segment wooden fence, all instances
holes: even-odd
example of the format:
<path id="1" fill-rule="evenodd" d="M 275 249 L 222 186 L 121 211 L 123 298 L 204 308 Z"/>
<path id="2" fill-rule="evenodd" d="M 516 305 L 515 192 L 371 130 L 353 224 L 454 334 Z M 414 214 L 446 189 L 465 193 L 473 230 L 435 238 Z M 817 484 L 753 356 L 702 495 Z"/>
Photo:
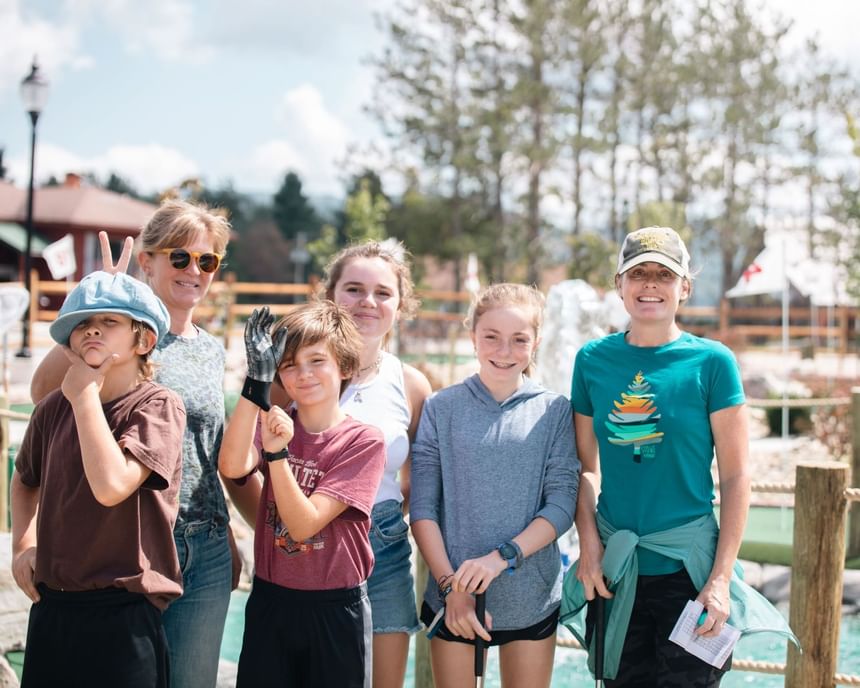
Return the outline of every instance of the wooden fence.
<path id="1" fill-rule="evenodd" d="M 227 273 L 222 280 L 213 282 L 204 302 L 195 309 L 195 319 L 209 324 L 209 331 L 223 336 L 225 348 L 229 348 L 231 337 L 241 333 L 242 322 L 259 305 L 269 305 L 274 314 L 283 315 L 316 293 L 317 284 L 237 282 L 234 273 Z M 451 324 L 461 322 L 471 295 L 467 292 L 423 289 L 416 292 L 423 305 L 416 316 L 418 320 Z M 76 286 L 77 282 L 41 280 L 34 270 L 31 274 L 30 323 L 30 332 L 34 331 L 33 324 L 38 321 L 51 322 L 57 317 L 59 301 Z M 54 297 L 54 308 L 40 306 L 41 297 Z"/>
<path id="2" fill-rule="evenodd" d="M 236 334 L 242 320 L 258 305 L 269 304 L 275 314 L 280 315 L 295 307 L 295 303 L 306 300 L 317 289 L 315 284 L 265 283 L 237 282 L 234 273 L 226 273 L 223 280 L 214 282 L 205 301 L 195 311 L 197 317 L 210 324 L 212 330 L 223 335 L 225 346 L 229 346 L 230 338 Z M 780 307 L 738 307 L 725 298 L 718 306 L 683 306 L 679 312 L 679 321 L 686 330 L 723 341 L 734 349 L 742 349 L 751 344 L 778 342 L 782 335 Z M 789 312 L 789 339 L 801 342 L 805 350 L 816 347 L 831 349 L 843 353 L 855 348 L 856 329 L 860 320 L 860 308 L 839 306 L 835 308 L 792 307 Z M 422 308 L 417 315 L 417 321 L 455 324 L 462 319 L 471 295 L 467 292 L 432 290 L 417 290 L 417 296 L 422 300 Z M 42 281 L 33 270 L 30 313 L 32 333 L 34 321 L 53 321 L 60 298 L 72 289 L 76 282 Z M 39 305 L 42 296 L 54 297 L 55 308 L 44 308 Z"/>

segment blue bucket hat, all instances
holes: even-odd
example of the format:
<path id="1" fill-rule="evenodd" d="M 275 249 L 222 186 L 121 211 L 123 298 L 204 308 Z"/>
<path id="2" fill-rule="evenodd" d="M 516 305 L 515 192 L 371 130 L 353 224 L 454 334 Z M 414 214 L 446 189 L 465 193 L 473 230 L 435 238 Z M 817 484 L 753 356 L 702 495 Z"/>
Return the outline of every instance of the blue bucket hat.
<path id="1" fill-rule="evenodd" d="M 101 313 L 117 313 L 143 323 L 155 332 L 159 341 L 169 330 L 169 315 L 164 305 L 148 285 L 124 273 L 111 274 L 103 271 L 96 271 L 84 277 L 80 282 L 67 296 L 59 312 L 57 319 L 49 327 L 51 337 L 59 344 L 67 346 L 72 332 L 76 326 L 93 315 Z"/>

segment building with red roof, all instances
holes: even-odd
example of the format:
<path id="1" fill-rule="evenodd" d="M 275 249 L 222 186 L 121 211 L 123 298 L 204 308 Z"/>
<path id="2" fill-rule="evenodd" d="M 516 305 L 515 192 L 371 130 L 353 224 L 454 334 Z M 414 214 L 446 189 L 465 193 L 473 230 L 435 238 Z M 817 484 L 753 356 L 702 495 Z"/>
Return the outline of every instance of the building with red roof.
<path id="1" fill-rule="evenodd" d="M 73 280 L 77 280 L 101 265 L 98 231 L 107 231 L 116 252 L 125 236 L 136 236 L 156 209 L 156 205 L 98 187 L 83 183 L 80 175 L 68 173 L 62 185 L 34 189 L 32 254 L 35 258 L 33 265 L 43 279 L 51 279 L 45 261 L 38 259 L 44 246 L 68 234 L 72 234 L 77 267 Z M 0 280 L 22 280 L 26 236 L 27 190 L 19 188 L 4 180 L 0 180 Z"/>

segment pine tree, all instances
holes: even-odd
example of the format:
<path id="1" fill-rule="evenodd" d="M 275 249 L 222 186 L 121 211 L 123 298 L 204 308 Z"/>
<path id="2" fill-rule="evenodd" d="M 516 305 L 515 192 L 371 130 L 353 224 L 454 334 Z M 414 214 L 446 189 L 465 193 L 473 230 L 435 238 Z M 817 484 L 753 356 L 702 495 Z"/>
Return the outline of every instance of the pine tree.
<path id="1" fill-rule="evenodd" d="M 630 394 L 621 392 L 622 402 L 614 401 L 616 410 L 608 415 L 609 420 L 604 423 L 614 436 L 609 438 L 610 443 L 618 445 L 633 445 L 633 461 L 641 464 L 641 447 L 645 445 L 661 443 L 664 432 L 657 432 L 657 422 L 661 417 L 653 401 L 654 395 L 650 393 L 651 386 L 645 379 L 643 374 L 640 370 L 634 377 L 632 382 L 628 387 Z"/>

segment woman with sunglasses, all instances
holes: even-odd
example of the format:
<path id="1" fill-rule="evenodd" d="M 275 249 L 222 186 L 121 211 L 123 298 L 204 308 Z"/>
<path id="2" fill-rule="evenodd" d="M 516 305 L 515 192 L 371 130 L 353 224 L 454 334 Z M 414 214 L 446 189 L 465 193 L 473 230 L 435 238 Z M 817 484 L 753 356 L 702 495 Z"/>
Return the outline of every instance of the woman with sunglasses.
<path id="1" fill-rule="evenodd" d="M 155 380 L 180 394 L 187 410 L 179 515 L 173 532 L 183 574 L 183 596 L 168 607 L 163 617 L 170 653 L 171 685 L 180 688 L 212 688 L 216 683 L 221 640 L 232 587 L 232 560 L 228 536 L 228 512 L 216 465 L 224 427 L 224 382 L 225 352 L 220 342 L 193 323 L 194 310 L 206 295 L 224 254 L 231 226 L 225 217 L 203 206 L 180 201 L 168 201 L 161 205 L 139 235 L 137 260 L 143 275 L 170 313 L 170 329 L 151 356 L 156 364 Z M 59 346 L 50 352 L 37 370 L 30 388 L 35 402 L 61 384 L 69 363 Z M 241 487 L 228 481 L 231 496 L 243 514 L 254 514 L 260 484 L 254 480 Z M 100 237 L 106 271 L 125 271 L 130 257 L 131 242 L 128 238 L 120 260 L 114 265 L 105 233 Z"/>

